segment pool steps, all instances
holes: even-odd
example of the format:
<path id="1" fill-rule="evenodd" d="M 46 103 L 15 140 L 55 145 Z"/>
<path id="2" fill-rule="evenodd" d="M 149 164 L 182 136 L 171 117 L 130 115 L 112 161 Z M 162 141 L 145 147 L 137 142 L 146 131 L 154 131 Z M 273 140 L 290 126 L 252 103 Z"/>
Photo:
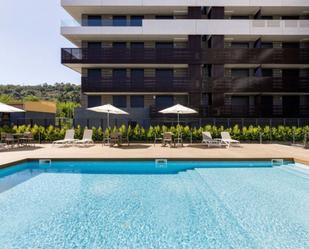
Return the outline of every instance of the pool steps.
<path id="1" fill-rule="evenodd" d="M 228 244 L 232 246 L 231 248 L 257 248 L 253 240 L 250 236 L 233 216 L 229 209 L 226 205 L 222 205 L 222 201 L 211 189 L 203 177 L 201 172 L 197 169 L 189 170 L 180 174 L 186 185 L 189 185 L 195 189 L 197 194 L 200 195 L 201 200 L 203 204 L 201 208 L 204 209 L 206 206 L 211 211 L 212 215 L 215 219 L 216 226 L 221 228 L 220 231 L 217 231 L 224 240 L 224 244 Z M 223 231 L 230 231 L 230 233 L 223 233 Z"/>

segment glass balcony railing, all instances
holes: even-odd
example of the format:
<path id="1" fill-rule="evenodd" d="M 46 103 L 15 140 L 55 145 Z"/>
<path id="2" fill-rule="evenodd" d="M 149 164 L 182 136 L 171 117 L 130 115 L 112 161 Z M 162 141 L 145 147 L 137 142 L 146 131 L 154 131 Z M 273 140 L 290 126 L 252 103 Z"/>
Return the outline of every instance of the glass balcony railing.
<path id="1" fill-rule="evenodd" d="M 78 27 L 82 26 L 93 27 L 111 27 L 109 26 L 116 27 L 124 27 L 128 26 L 137 27 L 142 26 L 143 19 L 99 19 L 95 20 L 89 19 L 82 19 L 80 20 L 70 19 L 68 20 L 62 20 L 61 22 L 61 26 L 64 27 Z"/>

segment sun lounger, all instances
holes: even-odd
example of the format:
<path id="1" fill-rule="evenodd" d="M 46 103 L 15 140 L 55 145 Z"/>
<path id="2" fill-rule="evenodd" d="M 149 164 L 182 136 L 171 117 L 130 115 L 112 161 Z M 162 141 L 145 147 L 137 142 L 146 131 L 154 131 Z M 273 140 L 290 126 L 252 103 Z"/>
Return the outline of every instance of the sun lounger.
<path id="1" fill-rule="evenodd" d="M 223 140 L 219 139 L 213 139 L 210 133 L 211 132 L 202 132 L 202 143 L 205 143 L 208 147 L 213 146 L 222 147 L 227 146 L 227 144 L 221 141 Z"/>
<path id="2" fill-rule="evenodd" d="M 228 147 L 233 144 L 235 144 L 239 145 L 241 143 L 237 140 L 232 139 L 229 133 L 230 132 L 221 132 L 221 138 L 222 142 L 226 143 Z"/>
<path id="3" fill-rule="evenodd" d="M 73 143 L 78 144 L 85 145 L 94 144 L 93 139 L 92 141 L 93 131 L 89 129 L 85 129 L 83 134 L 83 138 L 80 140 L 73 141 L 75 142 Z"/>
<path id="4" fill-rule="evenodd" d="M 57 140 L 53 142 L 53 145 L 62 144 L 72 144 L 77 140 L 75 139 L 74 138 L 74 130 L 72 129 L 68 130 L 67 130 L 65 134 L 65 138 L 61 140 Z"/>

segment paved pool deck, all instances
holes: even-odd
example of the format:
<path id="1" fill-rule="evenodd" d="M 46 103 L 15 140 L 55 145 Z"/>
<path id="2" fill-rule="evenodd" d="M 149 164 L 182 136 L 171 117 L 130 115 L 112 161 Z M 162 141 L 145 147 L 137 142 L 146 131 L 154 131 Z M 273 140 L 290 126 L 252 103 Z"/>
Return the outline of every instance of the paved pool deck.
<path id="1" fill-rule="evenodd" d="M 39 144 L 34 147 L 17 148 L 9 150 L 0 151 L 0 167 L 4 167 L 19 161 L 30 159 L 117 159 L 152 159 L 156 158 L 179 159 L 199 159 L 210 160 L 214 159 L 221 160 L 234 160 L 257 159 L 269 159 L 276 158 L 291 159 L 304 164 L 309 165 L 309 151 L 301 147 L 277 144 L 243 144 L 239 147 L 221 148 L 209 148 L 204 145 L 196 144 L 186 144 L 182 147 L 173 148 L 167 147 L 162 147 L 159 143 L 155 146 L 152 144 L 132 144 L 129 146 L 116 147 L 102 146 L 100 143 L 90 147 L 75 147 L 77 146 L 65 147 L 53 146 L 50 144 Z"/>

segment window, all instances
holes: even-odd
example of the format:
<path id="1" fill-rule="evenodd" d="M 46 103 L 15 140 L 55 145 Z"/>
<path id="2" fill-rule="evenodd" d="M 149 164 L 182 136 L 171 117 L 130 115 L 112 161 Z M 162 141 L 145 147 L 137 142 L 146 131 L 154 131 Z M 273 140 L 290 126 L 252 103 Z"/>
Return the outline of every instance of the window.
<path id="1" fill-rule="evenodd" d="M 299 18 L 299 16 L 282 16 L 282 20 L 298 20 Z"/>
<path id="2" fill-rule="evenodd" d="M 101 105 L 101 96 L 88 96 L 88 108 L 99 106 Z"/>
<path id="3" fill-rule="evenodd" d="M 144 48 L 144 43 L 142 42 L 131 42 L 131 44 L 130 45 L 132 49 L 140 49 Z"/>
<path id="4" fill-rule="evenodd" d="M 156 102 L 155 100 L 156 106 L 157 108 L 161 109 L 165 108 L 170 107 L 172 106 L 174 101 L 173 100 L 173 96 L 163 95 L 161 96 L 156 96 Z"/>
<path id="5" fill-rule="evenodd" d="M 131 83 L 133 88 L 139 88 L 137 89 L 143 88 L 144 84 L 144 69 L 131 69 Z"/>
<path id="6" fill-rule="evenodd" d="M 137 96 L 131 96 L 130 99 L 130 104 L 131 108 L 144 108 L 144 96 L 140 95 L 135 95 Z"/>
<path id="7" fill-rule="evenodd" d="M 273 77 L 273 70 L 271 69 L 264 69 L 266 68 L 262 69 L 262 77 Z"/>
<path id="8" fill-rule="evenodd" d="M 126 96 L 122 95 L 117 95 L 119 96 L 113 96 L 113 104 L 115 107 L 122 108 L 126 108 L 127 106 L 126 100 Z"/>
<path id="9" fill-rule="evenodd" d="M 113 48 L 126 48 L 126 42 L 113 42 Z"/>
<path id="10" fill-rule="evenodd" d="M 294 42 L 285 42 L 283 43 L 282 44 L 282 48 L 299 48 L 300 47 L 300 43 Z"/>
<path id="11" fill-rule="evenodd" d="M 142 26 L 142 22 L 144 18 L 144 16 L 131 16 L 130 21 L 130 26 Z"/>
<path id="12" fill-rule="evenodd" d="M 88 42 L 88 49 L 93 50 L 91 49 L 96 50 L 101 48 L 101 42 Z"/>
<path id="13" fill-rule="evenodd" d="M 272 20 L 273 18 L 273 16 L 262 16 L 258 19 L 268 20 Z"/>
<path id="14" fill-rule="evenodd" d="M 91 80 L 100 80 L 101 78 L 101 69 L 88 69 L 88 78 Z"/>
<path id="15" fill-rule="evenodd" d="M 231 69 L 231 76 L 234 77 L 249 77 L 249 69 Z"/>
<path id="16" fill-rule="evenodd" d="M 250 17 L 248 16 L 231 16 L 231 19 L 250 19 Z"/>
<path id="17" fill-rule="evenodd" d="M 269 42 L 262 42 L 261 44 L 261 48 L 273 48 L 273 43 Z"/>
<path id="18" fill-rule="evenodd" d="M 174 73 L 173 69 L 156 69 L 156 82 L 158 87 L 161 88 L 168 88 L 173 86 L 173 81 Z"/>
<path id="19" fill-rule="evenodd" d="M 234 48 L 249 48 L 249 43 L 247 42 L 233 42 L 232 44 L 231 42 L 231 47 Z"/>
<path id="20" fill-rule="evenodd" d="M 122 69 L 123 68 L 119 69 L 113 69 L 113 87 L 118 88 L 116 87 L 121 87 L 119 88 L 126 86 L 127 80 L 127 73 L 126 69 Z"/>
<path id="21" fill-rule="evenodd" d="M 174 16 L 166 15 L 158 15 L 157 14 L 156 19 L 164 19 L 162 20 L 167 19 L 174 19 Z"/>
<path id="22" fill-rule="evenodd" d="M 156 42 L 156 48 L 173 48 L 174 46 L 173 42 Z"/>
<path id="23" fill-rule="evenodd" d="M 127 23 L 126 16 L 113 16 L 113 26 L 126 26 Z"/>
<path id="24" fill-rule="evenodd" d="M 247 96 L 232 96 L 231 100 L 232 114 L 237 115 L 242 115 L 240 116 L 246 115 L 248 114 L 249 106 L 249 97 Z"/>
<path id="25" fill-rule="evenodd" d="M 88 18 L 88 23 L 87 21 L 88 26 L 101 26 L 102 24 L 102 17 L 98 15 L 89 15 Z"/>

